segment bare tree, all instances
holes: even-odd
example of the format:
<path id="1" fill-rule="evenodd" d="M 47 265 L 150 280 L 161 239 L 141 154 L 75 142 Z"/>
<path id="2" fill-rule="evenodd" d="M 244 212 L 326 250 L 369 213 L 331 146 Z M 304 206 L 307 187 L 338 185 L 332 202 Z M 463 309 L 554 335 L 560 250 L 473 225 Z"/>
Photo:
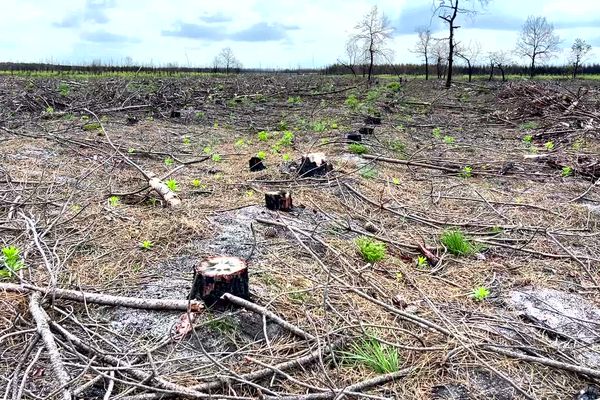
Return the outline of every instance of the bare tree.
<path id="1" fill-rule="evenodd" d="M 585 60 L 592 48 L 592 46 L 585 41 L 579 38 L 577 38 L 571 47 L 571 51 L 569 57 L 569 61 L 573 67 L 572 77 L 575 79 L 579 68 Z"/>
<path id="2" fill-rule="evenodd" d="M 547 21 L 545 17 L 541 17 L 529 16 L 523 26 L 522 31 L 517 43 L 516 53 L 530 59 L 530 77 L 534 77 L 535 71 L 536 61 L 543 61 L 552 57 L 559 49 L 560 37 L 554 34 L 554 26 Z"/>
<path id="3" fill-rule="evenodd" d="M 338 59 L 338 63 L 347 68 L 351 70 L 352 73 L 355 77 L 357 74 L 357 66 L 364 63 L 364 61 L 361 57 L 362 53 L 357 42 L 356 38 L 352 37 L 346 42 L 345 53 L 345 61 Z"/>
<path id="4" fill-rule="evenodd" d="M 475 40 L 475 42 L 471 41 L 468 45 L 457 45 L 455 51 L 456 49 L 456 55 L 463 60 L 464 60 L 467 65 L 468 71 L 468 81 L 471 82 L 472 81 L 473 67 L 476 63 L 481 51 L 481 44 Z"/>
<path id="5" fill-rule="evenodd" d="M 218 71 L 222 68 L 228 75 L 231 71 L 238 70 L 242 67 L 241 62 L 236 58 L 231 48 L 227 47 L 222 49 L 220 53 L 216 56 L 213 62 L 215 70 Z"/>
<path id="6" fill-rule="evenodd" d="M 418 40 L 414 52 L 422 56 L 424 60 L 425 66 L 425 77 L 428 81 L 429 73 L 429 57 L 431 49 L 432 43 L 431 29 L 424 27 L 419 27 L 416 29 L 418 36 Z"/>
<path id="7" fill-rule="evenodd" d="M 446 87 L 450 87 L 452 80 L 452 72 L 456 42 L 455 39 L 455 30 L 461 26 L 456 25 L 457 17 L 461 14 L 466 14 L 472 16 L 478 13 L 475 8 L 478 5 L 484 8 L 491 0 L 438 0 L 437 6 L 435 9 L 435 14 L 448 24 L 449 33 L 448 40 L 448 62 L 446 82 Z M 467 5 L 465 6 L 459 7 L 459 1 Z"/>
<path id="8" fill-rule="evenodd" d="M 441 79 L 445 76 L 446 72 L 448 57 L 448 46 L 445 39 L 434 39 L 433 45 L 431 47 L 431 58 L 435 61 L 436 65 L 437 78 Z"/>
<path id="9" fill-rule="evenodd" d="M 355 26 L 357 32 L 350 38 L 357 42 L 362 51 L 363 57 L 368 63 L 368 80 L 371 81 L 374 66 L 376 62 L 389 57 L 391 51 L 385 47 L 387 40 L 391 38 L 392 34 L 392 29 L 389 20 L 383 13 L 379 14 L 377 6 L 373 6 L 370 12 Z"/>
<path id="10" fill-rule="evenodd" d="M 490 66 L 491 68 L 489 80 L 492 80 L 495 66 L 501 71 L 501 73 L 503 82 L 506 81 L 505 76 L 505 67 L 511 63 L 511 58 L 509 53 L 505 51 L 497 51 L 495 52 L 490 52 L 488 56 L 489 56 Z"/>

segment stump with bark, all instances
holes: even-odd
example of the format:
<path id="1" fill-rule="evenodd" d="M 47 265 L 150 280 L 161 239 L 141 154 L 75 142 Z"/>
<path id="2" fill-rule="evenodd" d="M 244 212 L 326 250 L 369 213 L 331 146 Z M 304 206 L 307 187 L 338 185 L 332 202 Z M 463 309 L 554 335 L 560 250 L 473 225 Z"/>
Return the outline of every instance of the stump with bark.
<path id="1" fill-rule="evenodd" d="M 324 153 L 310 153 L 302 156 L 301 163 L 299 170 L 299 176 L 301 177 L 322 176 L 330 172 L 333 168 L 331 164 L 327 160 Z"/>
<path id="2" fill-rule="evenodd" d="M 262 159 L 258 157 L 254 156 L 250 158 L 249 163 L 249 168 L 251 172 L 255 172 L 260 171 L 266 169 L 266 167 L 264 164 Z"/>
<path id="3" fill-rule="evenodd" d="M 289 211 L 293 208 L 291 192 L 283 191 L 273 191 L 265 193 L 265 204 L 267 209 L 275 211 Z"/>
<path id="4" fill-rule="evenodd" d="M 207 306 L 211 306 L 218 305 L 223 294 L 228 293 L 244 299 L 249 300 L 249 286 L 248 269 L 245 261 L 236 257 L 230 257 L 220 256 L 206 259 L 200 265 L 195 268 L 193 285 L 190 294 L 190 299 L 203 300 Z"/>

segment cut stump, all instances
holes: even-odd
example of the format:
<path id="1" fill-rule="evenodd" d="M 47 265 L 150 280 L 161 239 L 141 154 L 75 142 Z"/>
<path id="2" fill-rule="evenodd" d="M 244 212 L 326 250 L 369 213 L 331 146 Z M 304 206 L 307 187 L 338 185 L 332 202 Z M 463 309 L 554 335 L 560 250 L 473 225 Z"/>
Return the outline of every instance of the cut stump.
<path id="1" fill-rule="evenodd" d="M 325 153 L 310 153 L 302 156 L 301 163 L 299 170 L 299 176 L 302 177 L 321 176 L 326 174 L 333 169 L 332 165 L 328 162 L 324 154 Z"/>
<path id="2" fill-rule="evenodd" d="M 374 127 L 366 126 L 359 128 L 359 133 L 363 135 L 372 135 L 374 132 Z"/>
<path id="3" fill-rule="evenodd" d="M 362 135 L 359 133 L 348 133 L 346 136 L 347 140 L 353 142 L 361 142 L 362 140 Z"/>
<path id="4" fill-rule="evenodd" d="M 263 163 L 263 161 L 261 158 L 254 156 L 249 161 L 249 168 L 251 172 L 255 172 L 260 171 L 266 169 L 266 167 Z"/>
<path id="5" fill-rule="evenodd" d="M 265 204 L 267 209 L 275 211 L 289 211 L 293 208 L 291 192 L 283 191 L 273 191 L 265 193 Z"/>
<path id="6" fill-rule="evenodd" d="M 364 122 L 365 124 L 374 125 L 380 125 L 382 121 L 382 120 L 380 116 L 369 116 L 371 115 L 364 117 Z"/>
<path id="7" fill-rule="evenodd" d="M 225 293 L 229 293 L 244 299 L 249 300 L 249 286 L 248 269 L 245 261 L 236 257 L 219 256 L 206 259 L 199 266 L 195 268 L 193 284 L 190 295 L 190 299 L 203 300 L 207 306 L 212 306 L 217 304 Z"/>

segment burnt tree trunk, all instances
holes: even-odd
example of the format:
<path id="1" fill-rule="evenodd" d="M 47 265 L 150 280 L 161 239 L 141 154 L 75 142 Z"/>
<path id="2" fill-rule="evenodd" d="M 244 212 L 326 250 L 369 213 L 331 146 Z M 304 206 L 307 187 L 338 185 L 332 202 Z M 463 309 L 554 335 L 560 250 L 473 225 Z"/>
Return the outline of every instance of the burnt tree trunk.
<path id="1" fill-rule="evenodd" d="M 302 156 L 301 163 L 299 170 L 299 177 L 321 176 L 326 174 L 333 169 L 332 165 L 327 161 L 325 155 L 322 153 L 310 153 Z"/>
<path id="2" fill-rule="evenodd" d="M 229 293 L 244 299 L 249 300 L 249 284 L 248 271 L 246 262 L 239 258 L 235 257 L 226 257 L 220 256 L 207 259 L 194 269 L 194 278 L 192 287 L 189 298 L 193 300 L 203 300 L 207 306 L 217 305 L 224 294 Z"/>
<path id="3" fill-rule="evenodd" d="M 286 191 L 274 191 L 270 192 L 265 192 L 265 204 L 267 209 L 275 211 L 290 211 L 293 207 L 292 201 L 292 197 L 290 193 Z"/>

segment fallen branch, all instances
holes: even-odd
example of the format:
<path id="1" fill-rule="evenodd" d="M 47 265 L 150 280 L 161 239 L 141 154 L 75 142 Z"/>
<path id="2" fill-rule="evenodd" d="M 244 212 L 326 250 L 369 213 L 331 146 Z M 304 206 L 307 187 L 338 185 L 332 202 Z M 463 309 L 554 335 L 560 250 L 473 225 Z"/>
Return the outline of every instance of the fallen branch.
<path id="1" fill-rule="evenodd" d="M 0 291 L 23 293 L 33 292 L 51 296 L 55 299 L 71 300 L 81 302 L 114 306 L 121 306 L 130 308 L 154 310 L 185 311 L 197 312 L 204 308 L 203 302 L 194 300 L 158 299 L 128 297 L 86 292 L 66 289 L 48 289 L 28 284 L 19 285 L 8 283 L 0 283 Z"/>
<path id="2" fill-rule="evenodd" d="M 225 293 L 221 298 L 226 300 L 238 306 L 242 307 L 259 314 L 265 316 L 284 328 L 296 335 L 307 340 L 314 340 L 315 337 L 296 326 L 286 321 L 272 312 L 263 307 L 241 298 L 233 295 L 229 293 Z"/>
<path id="3" fill-rule="evenodd" d="M 63 388 L 62 393 L 62 398 L 65 400 L 71 400 L 71 394 L 68 388 L 69 382 L 71 379 L 63 363 L 60 355 L 53 335 L 48 324 L 48 319 L 47 315 L 40 305 L 41 294 L 39 292 L 35 292 L 30 295 L 29 306 L 29 310 L 34 320 L 35 320 L 38 333 L 42 339 L 47 350 L 52 368 L 59 384 Z"/>
<path id="4" fill-rule="evenodd" d="M 413 367 L 409 367 L 398 371 L 382 375 L 348 386 L 343 389 L 334 390 L 323 393 L 317 393 L 298 395 L 281 396 L 277 397 L 269 396 L 264 397 L 265 400 L 324 400 L 338 398 L 344 394 L 348 394 L 352 392 L 358 392 L 377 386 L 382 385 L 400 378 L 404 377 L 416 369 Z"/>

